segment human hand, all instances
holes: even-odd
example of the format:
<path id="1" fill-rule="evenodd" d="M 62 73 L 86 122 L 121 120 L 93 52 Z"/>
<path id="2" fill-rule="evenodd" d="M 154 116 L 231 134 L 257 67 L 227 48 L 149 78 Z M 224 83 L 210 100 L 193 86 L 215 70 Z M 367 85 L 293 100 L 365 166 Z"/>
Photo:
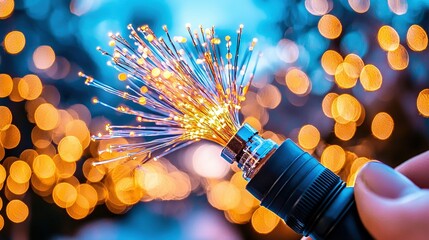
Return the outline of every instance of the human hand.
<path id="1" fill-rule="evenodd" d="M 387 239 L 391 240 L 398 239 L 411 239 L 416 240 L 425 239 L 429 239 L 429 151 L 428 151 L 411 159 L 399 166 L 395 170 L 380 162 L 370 162 L 363 168 L 357 177 L 355 187 L 355 197 L 358 211 L 361 219 L 364 225 L 374 238 L 382 240 Z"/>

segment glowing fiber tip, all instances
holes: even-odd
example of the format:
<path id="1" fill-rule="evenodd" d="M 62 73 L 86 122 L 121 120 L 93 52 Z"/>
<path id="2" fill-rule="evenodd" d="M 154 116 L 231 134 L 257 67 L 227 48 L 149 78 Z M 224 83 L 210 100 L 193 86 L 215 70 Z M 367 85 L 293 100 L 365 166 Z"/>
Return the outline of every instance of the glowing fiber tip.
<path id="1" fill-rule="evenodd" d="M 109 34 L 111 51 L 106 51 L 99 47 L 96 49 L 111 59 L 107 64 L 114 67 L 120 72 L 116 78 L 124 84 L 124 90 L 114 88 L 108 84 L 81 73 L 78 75 L 85 78 L 85 84 L 96 87 L 127 100 L 134 107 L 122 106 L 114 107 L 96 98 L 91 101 L 121 113 L 136 116 L 137 125 L 106 125 L 106 133 L 93 136 L 94 140 L 118 138 L 132 138 L 131 143 L 111 145 L 104 151 L 117 152 L 127 152 L 126 156 L 97 162 L 96 165 L 126 159 L 137 159 L 143 163 L 151 159 L 156 159 L 199 140 L 204 139 L 212 141 L 224 146 L 240 127 L 239 112 L 246 93 L 252 81 L 258 58 L 253 62 L 252 53 L 257 42 L 256 37 L 245 47 L 241 48 L 243 24 L 238 27 L 236 38 L 226 36 L 224 42 L 216 36 L 215 27 L 204 29 L 200 24 L 197 30 L 192 30 L 190 24 L 186 24 L 188 38 L 181 36 L 170 37 L 167 26 L 163 25 L 164 37 L 159 37 L 146 25 L 136 28 L 128 24 L 129 41 L 119 34 Z"/>

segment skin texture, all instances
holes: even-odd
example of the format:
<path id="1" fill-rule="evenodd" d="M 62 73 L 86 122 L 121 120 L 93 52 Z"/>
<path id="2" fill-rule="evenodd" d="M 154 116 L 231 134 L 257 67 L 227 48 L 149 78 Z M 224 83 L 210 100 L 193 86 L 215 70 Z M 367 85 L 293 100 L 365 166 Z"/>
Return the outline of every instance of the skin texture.
<path id="1" fill-rule="evenodd" d="M 411 159 L 394 169 L 380 162 L 370 162 L 363 168 L 357 177 L 355 187 L 355 197 L 358 211 L 364 225 L 372 235 L 376 239 L 382 240 L 387 239 L 391 240 L 400 239 L 424 240 L 429 238 L 429 150 Z"/>

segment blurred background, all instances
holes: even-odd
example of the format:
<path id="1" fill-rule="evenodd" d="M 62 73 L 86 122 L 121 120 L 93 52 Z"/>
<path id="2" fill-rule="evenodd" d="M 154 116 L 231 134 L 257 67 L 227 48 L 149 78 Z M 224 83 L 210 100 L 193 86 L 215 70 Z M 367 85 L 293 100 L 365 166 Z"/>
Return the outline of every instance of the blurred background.
<path id="1" fill-rule="evenodd" d="M 191 239 L 300 239 L 280 219 L 264 208 L 247 192 L 240 172 L 219 157 L 221 147 L 207 142 L 201 142 L 144 166 L 145 171 L 135 171 L 137 162 L 93 166 L 91 162 L 120 156 L 116 153 L 98 151 L 111 144 L 126 143 L 126 139 L 115 139 L 93 142 L 90 135 L 104 131 L 105 124 L 132 124 L 134 120 L 90 102 L 92 98 L 107 99 L 113 105 L 122 104 L 123 100 L 86 86 L 76 73 L 83 71 L 114 87 L 123 87 L 116 70 L 106 65 L 107 59 L 96 51 L 96 47 L 109 48 L 108 32 L 118 32 L 127 37 L 127 24 L 142 25 L 148 23 L 155 33 L 162 36 L 162 25 L 166 24 L 173 36 L 186 34 L 185 24 L 215 26 L 220 39 L 229 34 L 233 36 L 240 23 L 244 25 L 243 43 L 258 37 L 257 49 L 262 54 L 257 73 L 242 108 L 242 119 L 250 123 L 266 137 L 280 142 L 289 137 L 352 185 L 359 167 L 376 158 L 393 167 L 428 148 L 429 132 L 428 27 L 429 2 L 417 0 L 304 0 L 174 1 L 60 0 L 0 0 L 0 187 L 0 239 Z"/>

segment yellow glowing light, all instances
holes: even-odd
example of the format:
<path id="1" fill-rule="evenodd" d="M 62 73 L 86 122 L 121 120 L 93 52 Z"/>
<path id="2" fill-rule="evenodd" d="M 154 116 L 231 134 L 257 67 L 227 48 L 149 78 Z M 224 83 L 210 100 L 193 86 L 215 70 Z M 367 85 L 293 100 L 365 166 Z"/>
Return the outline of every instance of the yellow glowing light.
<path id="1" fill-rule="evenodd" d="M 78 194 L 75 201 L 72 205 L 67 207 L 66 210 L 70 217 L 71 217 L 76 220 L 82 219 L 86 217 L 89 213 L 90 212 L 90 208 L 89 204 L 88 199 L 83 196 L 79 194 Z"/>
<path id="2" fill-rule="evenodd" d="M 0 132 L 6 130 L 11 125 L 12 121 L 12 114 L 9 108 L 5 106 L 0 106 L 0 117 L 1 115 L 0 122 Z"/>
<path id="3" fill-rule="evenodd" d="M 257 94 L 257 100 L 260 105 L 267 108 L 272 109 L 276 108 L 279 105 L 281 101 L 281 94 L 279 90 L 276 86 L 269 84 L 267 84 L 267 85 L 260 89 L 259 90 Z"/>
<path id="4" fill-rule="evenodd" d="M 14 0 L 3 0 L 1 1 L 0 2 L 0 19 L 5 19 L 9 17 L 12 13 L 14 9 L 15 5 Z"/>
<path id="5" fill-rule="evenodd" d="M 336 122 L 334 126 L 334 132 L 337 138 L 338 138 L 344 141 L 350 140 L 354 135 L 356 131 L 356 122 L 349 122 L 345 124 L 343 124 Z"/>
<path id="6" fill-rule="evenodd" d="M 51 157 L 55 156 L 55 155 L 57 152 L 55 146 L 51 144 L 50 143 L 47 147 L 43 148 L 38 148 L 37 150 L 39 154 L 45 154 Z"/>
<path id="7" fill-rule="evenodd" d="M 83 151 L 82 146 L 78 138 L 74 136 L 67 136 L 62 139 L 58 145 L 58 150 L 59 154 L 64 161 L 69 162 L 74 162 L 80 159 L 82 155 Z"/>
<path id="8" fill-rule="evenodd" d="M 407 32 L 406 40 L 407 38 L 407 43 L 411 50 L 416 51 L 422 51 L 426 49 L 428 45 L 428 37 L 426 32 L 421 26 L 417 25 L 411 25 Z"/>
<path id="9" fill-rule="evenodd" d="M 0 133 L 0 142 L 6 150 L 7 149 L 12 149 L 16 147 L 19 143 L 21 139 L 21 134 L 19 129 L 16 125 L 12 124 L 7 128 L 7 129 L 1 132 Z"/>
<path id="10" fill-rule="evenodd" d="M 55 61 L 55 53 L 53 49 L 49 46 L 40 46 L 34 51 L 33 56 L 33 61 L 36 68 L 44 70 L 45 69 L 47 69 L 52 66 Z"/>
<path id="11" fill-rule="evenodd" d="M 9 74 L 0 74 L 0 98 L 3 98 L 8 96 L 11 94 L 13 87 L 13 81 Z"/>
<path id="12" fill-rule="evenodd" d="M 359 171 L 364 165 L 370 161 L 371 160 L 365 157 L 360 157 L 356 159 L 355 159 L 352 164 L 350 169 L 350 173 L 355 173 Z"/>
<path id="13" fill-rule="evenodd" d="M 419 113 L 423 115 L 425 117 L 429 117 L 429 89 L 423 89 L 423 90 L 419 92 L 416 103 Z"/>
<path id="14" fill-rule="evenodd" d="M 332 118 L 333 118 L 332 113 L 332 104 L 334 101 L 338 96 L 338 94 L 336 93 L 330 93 L 326 94 L 322 101 L 322 108 L 323 112 L 327 117 Z"/>
<path id="15" fill-rule="evenodd" d="M 0 161 L 4 158 L 5 154 L 5 150 L 3 146 L 0 144 Z"/>
<path id="16" fill-rule="evenodd" d="M 256 118 L 252 116 L 250 116 L 245 118 L 244 123 L 247 123 L 252 126 L 255 130 L 260 131 L 262 129 L 262 125 L 260 121 Z"/>
<path id="17" fill-rule="evenodd" d="M 42 82 L 38 76 L 31 74 L 25 76 L 21 79 L 20 80 L 18 84 L 18 91 L 21 97 L 27 100 L 33 100 L 39 97 L 42 92 L 43 88 Z"/>
<path id="18" fill-rule="evenodd" d="M 89 146 L 90 140 L 90 133 L 87 126 L 85 122 L 81 120 L 72 120 L 66 124 L 66 127 L 65 132 L 66 136 L 74 136 L 78 139 L 81 144 L 83 149 L 84 149 Z"/>
<path id="19" fill-rule="evenodd" d="M 370 7 L 370 0 L 348 0 L 348 2 L 350 6 L 355 12 L 360 13 L 364 13 L 368 11 Z"/>
<path id="20" fill-rule="evenodd" d="M 377 37 L 380 46 L 383 50 L 388 51 L 392 51 L 398 48 L 400 41 L 399 36 L 395 29 L 389 26 L 385 25 L 379 29 Z"/>
<path id="21" fill-rule="evenodd" d="M 367 163 L 371 161 L 371 160 L 365 157 L 359 157 L 354 160 L 350 168 L 350 173 L 347 180 L 347 186 L 354 186 L 357 175 L 362 168 Z"/>
<path id="22" fill-rule="evenodd" d="M 392 117 L 387 113 L 384 112 L 380 112 L 373 118 L 371 126 L 371 130 L 373 135 L 377 138 L 381 140 L 385 140 L 390 137 L 394 129 L 394 121 Z"/>
<path id="23" fill-rule="evenodd" d="M 333 50 L 328 50 L 322 55 L 321 60 L 321 64 L 325 72 L 330 75 L 334 75 L 339 64 L 341 64 L 343 61 L 343 57 L 337 52 Z"/>
<path id="24" fill-rule="evenodd" d="M 51 130 L 55 128 L 59 123 L 60 117 L 58 111 L 52 104 L 48 103 L 44 103 L 40 105 L 39 105 L 36 110 L 34 114 L 34 116 L 35 122 L 40 129 L 45 130 Z"/>
<path id="25" fill-rule="evenodd" d="M 136 183 L 135 184 L 134 178 L 130 177 L 126 177 L 119 179 L 115 184 L 114 189 L 116 196 L 121 203 L 128 205 L 132 205 L 136 203 L 140 200 L 143 195 L 142 191 Z"/>
<path id="26" fill-rule="evenodd" d="M 396 49 L 392 51 L 389 51 L 387 55 L 389 65 L 392 69 L 397 70 L 401 70 L 406 69 L 409 63 L 409 56 L 407 50 L 402 45 L 398 45 L 400 46 Z"/>
<path id="27" fill-rule="evenodd" d="M 6 181 L 6 185 L 8 190 L 12 193 L 16 195 L 22 195 L 26 193 L 29 188 L 29 183 L 28 181 L 23 183 L 18 183 L 13 180 L 11 176 L 9 176 Z"/>
<path id="28" fill-rule="evenodd" d="M 0 231 L 3 229 L 4 225 L 4 219 L 2 215 L 0 215 Z"/>
<path id="29" fill-rule="evenodd" d="M 127 80 L 127 74 L 125 73 L 119 73 L 118 76 L 118 80 L 123 81 Z"/>
<path id="30" fill-rule="evenodd" d="M 71 184 L 67 182 L 62 182 L 55 185 L 55 186 L 52 193 L 52 197 L 54 201 L 58 206 L 62 208 L 66 208 L 73 205 L 77 199 L 78 195 L 76 188 Z"/>
<path id="31" fill-rule="evenodd" d="M 280 218 L 272 212 L 265 208 L 265 207 L 262 206 L 255 210 L 255 211 L 252 216 L 251 221 L 253 227 L 257 232 L 262 234 L 266 234 L 270 232 L 276 227 L 280 220 Z"/>
<path id="32" fill-rule="evenodd" d="M 43 179 L 51 178 L 55 174 L 56 168 L 55 164 L 50 156 L 43 154 L 36 156 L 35 158 L 32 165 L 33 165 L 33 170 L 36 176 Z"/>
<path id="33" fill-rule="evenodd" d="M 142 86 L 140 89 L 140 91 L 143 95 L 144 94 L 148 92 L 148 88 L 146 86 Z"/>
<path id="34" fill-rule="evenodd" d="M 227 181 L 223 181 L 221 182 L 216 184 L 212 187 L 208 193 L 208 199 L 211 205 L 216 208 L 221 210 L 225 210 L 232 209 L 239 205 L 240 203 L 240 191 L 236 186 L 231 183 Z"/>
<path id="35" fill-rule="evenodd" d="M 1 186 L 4 182 L 6 178 L 6 171 L 3 165 L 0 165 L 0 184 Z"/>
<path id="36" fill-rule="evenodd" d="M 49 131 L 45 131 L 40 129 L 39 127 L 35 126 L 31 132 L 31 138 L 34 145 L 38 148 L 45 148 L 49 146 L 51 144 L 52 140 L 52 133 Z"/>
<path id="37" fill-rule="evenodd" d="M 53 158 L 53 160 L 56 166 L 56 175 L 61 178 L 65 179 L 66 178 L 72 177 L 76 170 L 76 162 L 69 162 L 63 161 L 59 155 L 55 155 Z"/>
<path id="38" fill-rule="evenodd" d="M 371 64 L 367 64 L 369 65 L 365 65 L 361 72 L 360 77 L 360 81 L 363 87 L 366 91 L 375 91 L 379 89 L 381 87 L 382 83 L 382 75 L 379 69 L 375 66 Z"/>
<path id="39" fill-rule="evenodd" d="M 351 121 L 356 122 L 359 118 L 361 114 L 362 108 L 361 110 L 361 105 L 357 99 L 351 95 L 347 94 L 342 94 L 335 98 L 333 102 L 331 109 L 332 115 L 336 121 L 343 124 L 347 123 Z"/>
<path id="40" fill-rule="evenodd" d="M 4 47 L 7 53 L 8 52 L 10 54 L 17 54 L 21 52 L 25 46 L 26 41 L 25 37 L 23 33 L 19 31 L 11 31 L 5 36 L 4 43 Z"/>
<path id="41" fill-rule="evenodd" d="M 231 223 L 240 224 L 244 224 L 248 222 L 250 220 L 253 213 L 247 211 L 243 213 L 239 212 L 234 209 L 232 210 L 228 210 L 225 212 L 225 216 L 229 222 L 230 221 Z M 242 206 L 244 206 L 243 204 Z"/>
<path id="42" fill-rule="evenodd" d="M 146 103 L 147 102 L 145 97 L 140 97 L 138 101 L 141 105 L 145 105 Z"/>
<path id="43" fill-rule="evenodd" d="M 158 68 L 153 68 L 151 72 L 152 77 L 157 77 L 161 74 L 161 70 Z"/>
<path id="44" fill-rule="evenodd" d="M 335 81 L 337 85 L 341 88 L 346 89 L 351 88 L 355 86 L 357 82 L 357 77 L 352 77 L 348 74 L 347 73 L 345 69 L 345 65 L 346 64 L 342 63 L 338 65 L 338 66 L 335 73 Z"/>
<path id="45" fill-rule="evenodd" d="M 340 21 L 336 16 L 329 14 L 325 14 L 327 15 L 322 16 L 318 23 L 318 29 L 322 36 L 329 39 L 335 39 L 339 37 L 342 31 L 342 26 Z"/>
<path id="46" fill-rule="evenodd" d="M 363 61 L 358 55 L 354 54 L 348 54 L 344 59 L 343 66 L 344 70 L 349 77 L 354 78 L 358 78 L 364 66 L 364 62 Z"/>
<path id="47" fill-rule="evenodd" d="M 21 78 L 14 78 L 12 79 L 13 83 L 13 86 L 12 91 L 9 96 L 9 99 L 14 102 L 20 102 L 24 100 L 20 95 L 18 90 L 18 86 L 20 79 Z"/>
<path id="48" fill-rule="evenodd" d="M 303 148 L 308 149 L 314 149 L 318 144 L 320 140 L 320 133 L 317 128 L 312 125 L 304 125 L 300 130 L 298 134 L 298 142 Z"/>
<path id="49" fill-rule="evenodd" d="M 344 150 L 344 149 L 337 145 L 331 145 L 324 149 L 324 150 L 321 157 L 321 163 L 335 173 L 337 173 L 341 170 L 345 163 L 346 159 L 346 154 Z"/>
<path id="50" fill-rule="evenodd" d="M 21 160 L 16 160 L 18 161 L 13 162 L 10 168 L 9 173 L 10 171 L 10 176 L 15 182 L 20 184 L 27 183 L 30 179 L 32 171 L 31 170 L 30 166 L 25 162 Z"/>
<path id="51" fill-rule="evenodd" d="M 82 167 L 82 171 L 86 179 L 91 182 L 97 182 L 101 181 L 105 174 L 105 171 L 104 166 L 93 166 L 93 160 L 86 160 L 83 165 Z"/>
<path id="52" fill-rule="evenodd" d="M 27 218 L 29 214 L 29 210 L 27 205 L 23 202 L 20 200 L 14 199 L 7 204 L 6 209 L 6 214 L 11 221 L 15 223 L 19 223 L 24 222 Z"/>
<path id="53" fill-rule="evenodd" d="M 288 72 L 285 77 L 286 84 L 290 91 L 292 91 L 294 94 L 301 95 L 308 93 L 310 86 L 310 81 L 306 73 L 305 74 L 302 70 L 295 68 L 294 68 L 289 71 Z"/>
<path id="54" fill-rule="evenodd" d="M 78 193 L 79 194 L 87 199 L 89 207 L 90 208 L 94 208 L 96 205 L 98 200 L 97 191 L 92 185 L 85 183 L 83 184 L 81 184 L 76 188 Z"/>

